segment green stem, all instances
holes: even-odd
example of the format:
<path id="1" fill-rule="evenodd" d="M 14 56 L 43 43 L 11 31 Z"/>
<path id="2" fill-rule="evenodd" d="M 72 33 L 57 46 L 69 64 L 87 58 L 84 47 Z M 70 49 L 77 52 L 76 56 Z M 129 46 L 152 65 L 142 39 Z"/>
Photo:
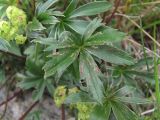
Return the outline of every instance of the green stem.
<path id="1" fill-rule="evenodd" d="M 149 67 L 147 59 L 147 56 L 145 48 L 144 39 L 144 35 L 142 30 L 141 29 L 140 35 L 141 35 L 141 39 L 143 50 L 145 60 L 146 62 L 148 72 L 149 71 Z M 144 27 L 142 25 L 142 21 L 140 17 L 140 24 L 141 28 Z"/>
<path id="2" fill-rule="evenodd" d="M 159 82 L 158 73 L 158 69 L 157 58 L 154 54 L 154 73 L 155 85 L 156 99 L 157 104 L 159 107 L 160 103 L 160 96 L 159 91 L 160 93 L 159 86 Z M 156 25 L 154 25 L 154 28 L 153 33 L 155 40 L 156 38 Z M 157 50 L 156 44 L 154 41 L 154 53 L 156 53 L 156 48 Z"/>

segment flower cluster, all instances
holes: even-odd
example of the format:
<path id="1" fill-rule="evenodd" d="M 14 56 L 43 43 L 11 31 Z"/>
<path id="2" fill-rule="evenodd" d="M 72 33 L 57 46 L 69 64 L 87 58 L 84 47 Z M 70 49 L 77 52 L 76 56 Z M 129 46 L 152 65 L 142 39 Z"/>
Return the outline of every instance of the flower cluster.
<path id="1" fill-rule="evenodd" d="M 74 87 L 74 88 L 67 89 L 66 86 L 59 86 L 55 91 L 54 96 L 54 100 L 57 107 L 60 107 L 63 103 L 64 105 L 64 102 L 68 95 L 70 95 L 78 92 L 79 91 L 78 88 Z M 93 103 L 79 102 L 75 104 L 71 104 L 70 107 L 72 108 L 76 108 L 78 111 L 78 120 L 89 120 L 90 116 L 90 114 L 92 111 L 94 107 L 94 104 Z"/>
<path id="2" fill-rule="evenodd" d="M 78 109 L 78 120 L 89 120 L 90 116 L 91 111 L 92 112 L 94 105 L 95 104 L 83 102 L 80 102 L 76 104 L 76 108 Z"/>
<path id="3" fill-rule="evenodd" d="M 57 107 L 60 107 L 64 102 L 67 96 L 75 93 L 79 91 L 78 88 L 74 87 L 74 88 L 67 89 L 66 86 L 61 86 L 57 87 L 57 89 L 55 91 L 54 96 L 54 100 Z"/>
<path id="4" fill-rule="evenodd" d="M 24 44 L 26 40 L 26 38 L 23 34 L 25 30 L 26 24 L 27 23 L 26 20 L 26 16 L 25 12 L 18 8 L 14 6 L 9 6 L 6 11 L 6 17 L 8 18 L 7 21 L 3 20 L 0 20 L 0 37 L 8 41 L 15 40 L 17 44 Z"/>

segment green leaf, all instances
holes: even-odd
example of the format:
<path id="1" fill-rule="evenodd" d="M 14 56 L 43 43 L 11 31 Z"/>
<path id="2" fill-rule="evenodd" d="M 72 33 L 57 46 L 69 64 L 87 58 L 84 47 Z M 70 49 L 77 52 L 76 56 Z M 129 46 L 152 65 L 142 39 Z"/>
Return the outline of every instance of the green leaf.
<path id="1" fill-rule="evenodd" d="M 104 61 L 117 64 L 122 65 L 126 64 L 127 65 L 132 65 L 134 62 L 132 57 L 130 56 L 125 52 L 117 48 L 107 45 L 104 46 L 92 47 L 87 48 L 87 49 L 89 52 L 90 53 L 99 58 L 104 60 Z"/>
<path id="2" fill-rule="evenodd" d="M 72 94 L 68 96 L 67 97 L 65 100 L 65 104 L 73 104 L 79 102 L 93 102 L 93 100 L 87 93 L 83 92 L 77 92 L 79 93 Z"/>
<path id="3" fill-rule="evenodd" d="M 48 0 L 44 3 L 41 3 L 43 4 L 39 7 L 38 12 L 39 14 L 43 12 L 47 12 L 45 11 L 50 8 L 53 4 L 54 4 L 59 0 Z"/>
<path id="4" fill-rule="evenodd" d="M 95 2 L 91 2 L 82 6 L 81 6 L 73 11 L 70 15 L 70 18 L 81 16 L 87 16 L 96 15 L 96 14 L 104 12 L 110 9 L 112 6 L 109 2 L 101 1 L 97 1 Z"/>
<path id="5" fill-rule="evenodd" d="M 35 85 L 36 87 L 39 83 L 40 85 L 41 79 L 38 77 L 33 76 L 31 77 L 28 76 L 24 78 L 24 80 L 18 83 L 17 86 L 26 90 L 28 89 L 35 88 Z"/>
<path id="6" fill-rule="evenodd" d="M 118 96 L 125 96 L 133 93 L 136 89 L 136 88 L 129 86 L 125 86 L 121 88 L 116 91 L 115 94 Z"/>
<path id="7" fill-rule="evenodd" d="M 83 34 L 84 30 L 85 32 L 86 26 L 87 26 L 89 22 L 88 21 L 80 20 L 70 20 L 64 23 L 64 24 L 70 28 L 71 29 L 80 34 Z"/>
<path id="8" fill-rule="evenodd" d="M 45 38 L 38 38 L 34 40 L 33 41 L 33 42 L 37 42 L 43 45 L 49 45 L 43 50 L 46 51 L 53 51 L 57 49 L 68 48 L 74 47 L 75 45 L 74 41 L 72 39 L 72 34 L 69 32 L 65 31 L 61 33 L 58 40 L 55 39 L 51 37 Z"/>
<path id="9" fill-rule="evenodd" d="M 53 59 L 52 59 L 46 63 L 44 67 L 43 67 L 45 71 L 45 76 L 44 76 L 45 78 L 49 77 L 53 75 L 59 70 L 60 70 L 64 71 L 68 66 L 72 64 L 77 57 L 79 53 L 79 50 L 75 49 L 71 49 L 73 50 L 65 50 L 61 51 L 63 52 L 59 51 L 58 55 L 53 56 Z"/>
<path id="10" fill-rule="evenodd" d="M 112 102 L 111 104 L 113 112 L 117 120 L 132 120 L 130 119 L 135 120 L 137 120 L 137 116 L 134 114 L 136 113 L 134 113 L 126 106 L 121 103 L 117 102 Z"/>
<path id="11" fill-rule="evenodd" d="M 78 0 L 72 0 L 69 5 L 66 9 L 64 13 L 64 14 L 67 18 L 71 12 L 75 9 L 78 3 Z"/>
<path id="12" fill-rule="evenodd" d="M 102 26 L 101 19 L 95 18 L 94 20 L 90 22 L 90 23 L 86 28 L 83 34 L 83 40 L 85 40 L 89 38 L 93 33 L 94 31 L 95 33 L 95 31 L 98 27 Z"/>
<path id="13" fill-rule="evenodd" d="M 42 13 L 38 16 L 38 20 L 43 24 L 55 24 L 59 22 L 57 18 L 46 13 Z"/>
<path id="14" fill-rule="evenodd" d="M 129 75 L 136 75 L 136 77 L 143 79 L 151 83 L 152 83 L 156 82 L 154 80 L 154 74 L 149 72 L 144 72 L 133 70 L 126 70 L 126 73 Z"/>
<path id="15" fill-rule="evenodd" d="M 42 69 L 44 63 L 43 60 L 39 59 L 41 60 L 34 61 L 36 60 L 32 58 L 34 57 L 28 57 L 26 63 L 27 70 L 33 74 L 37 76 L 43 76 L 44 72 Z"/>
<path id="16" fill-rule="evenodd" d="M 82 78 L 86 78 L 87 86 L 89 90 L 89 91 L 92 95 L 95 100 L 100 103 L 102 103 L 104 96 L 104 87 L 101 80 L 98 78 L 97 73 L 98 71 L 99 73 L 99 70 L 94 60 L 90 54 L 84 51 L 84 53 L 83 51 L 80 55 L 80 65 L 79 70 L 80 68 L 80 74 Z"/>
<path id="17" fill-rule="evenodd" d="M 111 112 L 111 105 L 109 104 L 106 106 L 102 106 L 98 105 L 94 107 L 93 111 L 90 115 L 90 120 L 108 120 Z"/>
<path id="18" fill-rule="evenodd" d="M 30 21 L 27 27 L 30 31 L 38 31 L 46 29 L 35 17 L 31 23 Z"/>
<path id="19" fill-rule="evenodd" d="M 0 50 L 2 50 L 7 51 L 9 46 L 11 45 L 5 40 L 1 38 L 0 39 Z"/>
<path id="20" fill-rule="evenodd" d="M 11 41 L 10 44 L 9 48 L 8 46 L 8 51 L 11 53 L 13 53 L 18 56 L 22 56 L 19 46 L 13 41 Z"/>
<path id="21" fill-rule="evenodd" d="M 124 97 L 116 97 L 116 100 L 118 100 L 125 103 L 136 104 L 146 104 L 153 103 L 149 100 L 144 98 L 134 97 L 128 97 L 122 96 Z"/>
<path id="22" fill-rule="evenodd" d="M 124 39 L 124 38 L 126 34 L 122 32 L 117 31 L 117 30 L 112 28 L 106 27 L 104 31 L 101 33 L 96 34 L 92 36 L 87 40 L 86 39 L 86 43 L 85 44 L 89 46 L 98 45 L 103 45 L 109 42 L 118 42 Z"/>
<path id="23" fill-rule="evenodd" d="M 33 97 L 34 101 L 41 100 L 44 92 L 45 90 L 46 85 L 46 81 L 44 79 L 40 80 L 40 83 L 38 84 L 36 89 L 33 93 Z"/>

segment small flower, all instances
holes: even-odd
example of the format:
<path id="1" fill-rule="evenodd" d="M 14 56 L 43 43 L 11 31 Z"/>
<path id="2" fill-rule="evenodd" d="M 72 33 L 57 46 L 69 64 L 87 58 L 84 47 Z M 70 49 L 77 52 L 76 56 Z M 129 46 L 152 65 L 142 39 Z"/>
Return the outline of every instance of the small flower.
<path id="1" fill-rule="evenodd" d="M 5 21 L 1 20 L 3 21 L 0 21 L 0 37 L 7 40 L 11 40 L 8 38 L 8 34 L 10 31 L 10 27 L 11 27 L 9 22 Z"/>
<path id="2" fill-rule="evenodd" d="M 26 24 L 26 15 L 24 11 L 14 6 L 9 6 L 6 11 L 6 12 L 8 18 L 11 22 L 13 26 L 25 26 Z"/>
<path id="3" fill-rule="evenodd" d="M 66 94 L 67 90 L 65 86 L 61 86 L 57 87 L 57 89 L 55 91 L 54 96 L 54 100 L 57 107 L 60 107 L 64 102 L 66 98 Z"/>
<path id="4" fill-rule="evenodd" d="M 16 35 L 15 39 L 17 44 L 24 44 L 26 41 L 27 37 L 25 37 L 22 35 Z"/>

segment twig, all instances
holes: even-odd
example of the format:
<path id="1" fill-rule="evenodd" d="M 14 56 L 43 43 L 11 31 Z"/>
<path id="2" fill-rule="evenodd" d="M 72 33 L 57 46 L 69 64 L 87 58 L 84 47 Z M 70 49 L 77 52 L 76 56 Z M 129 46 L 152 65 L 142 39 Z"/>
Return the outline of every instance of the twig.
<path id="1" fill-rule="evenodd" d="M 60 116 L 62 116 L 62 120 L 65 120 L 65 108 L 64 104 L 62 104 L 61 111 L 62 115 Z"/>
<path id="2" fill-rule="evenodd" d="M 115 14 L 120 4 L 121 0 L 116 0 L 115 5 L 115 7 L 110 17 L 109 18 L 105 17 L 104 22 L 107 24 L 111 21 Z"/>
<path id="3" fill-rule="evenodd" d="M 159 48 L 160 46 L 160 44 L 147 32 L 142 28 L 133 20 L 128 16 L 124 14 L 116 14 L 116 15 L 125 17 L 126 18 L 131 22 L 137 27 L 147 36 L 154 42 L 155 42 L 155 43 Z"/>
<path id="4" fill-rule="evenodd" d="M 4 120 L 3 119 L 5 116 L 7 110 L 8 102 L 8 100 L 5 104 L 5 106 L 2 116 L 1 115 L 0 120 Z M 9 95 L 9 87 L 7 87 L 7 91 L 6 100 L 8 99 Z"/>
<path id="5" fill-rule="evenodd" d="M 7 99 L 8 101 L 9 95 L 9 89 L 12 84 L 13 84 L 14 80 L 14 76 L 11 75 L 11 79 L 10 77 L 8 77 L 12 80 L 8 83 L 6 84 L 8 84 L 7 89 L 6 101 L 7 101 L 5 104 L 4 112 L 3 113 L 1 117 L 0 116 L 0 120 L 2 120 L 5 116 L 7 109 L 8 103 Z M 8 80 L 7 79 L 7 81 L 8 81 Z"/>
<path id="6" fill-rule="evenodd" d="M 63 10 L 65 10 L 67 6 L 67 0 L 63 0 L 65 1 L 62 3 L 64 3 Z"/>
<path id="7" fill-rule="evenodd" d="M 25 118 L 30 112 L 39 102 L 40 101 L 37 101 L 33 103 L 30 107 L 19 119 L 20 120 L 24 120 Z"/>
<path id="8" fill-rule="evenodd" d="M 148 110 L 140 114 L 143 115 L 141 116 L 148 114 L 149 114 L 155 111 L 155 108 Z"/>
<path id="9" fill-rule="evenodd" d="M 26 57 L 17 55 L 13 53 L 6 51 L 0 50 L 1 53 L 9 55 L 17 58 L 25 61 L 26 59 Z"/>
<path id="10" fill-rule="evenodd" d="M 146 2 L 135 4 L 131 4 L 130 7 L 145 6 L 146 4 L 146 6 L 149 5 L 153 5 L 160 4 L 160 1 L 155 1 L 153 2 Z M 125 7 L 126 6 L 123 6 L 119 7 L 119 9 L 121 9 Z"/>
<path id="11" fill-rule="evenodd" d="M 1 104 L 0 102 L 0 108 L 2 106 L 16 97 L 21 93 L 22 93 L 22 90 L 19 91 L 14 93 L 14 95 L 10 97 L 5 101 L 4 100 Z"/>
<path id="12" fill-rule="evenodd" d="M 142 47 L 143 46 L 134 40 L 130 38 L 126 39 L 131 43 L 138 47 Z M 153 51 L 146 47 L 144 47 L 146 50 L 154 55 L 157 55 L 155 56 L 160 57 L 158 54 L 153 52 Z"/>

